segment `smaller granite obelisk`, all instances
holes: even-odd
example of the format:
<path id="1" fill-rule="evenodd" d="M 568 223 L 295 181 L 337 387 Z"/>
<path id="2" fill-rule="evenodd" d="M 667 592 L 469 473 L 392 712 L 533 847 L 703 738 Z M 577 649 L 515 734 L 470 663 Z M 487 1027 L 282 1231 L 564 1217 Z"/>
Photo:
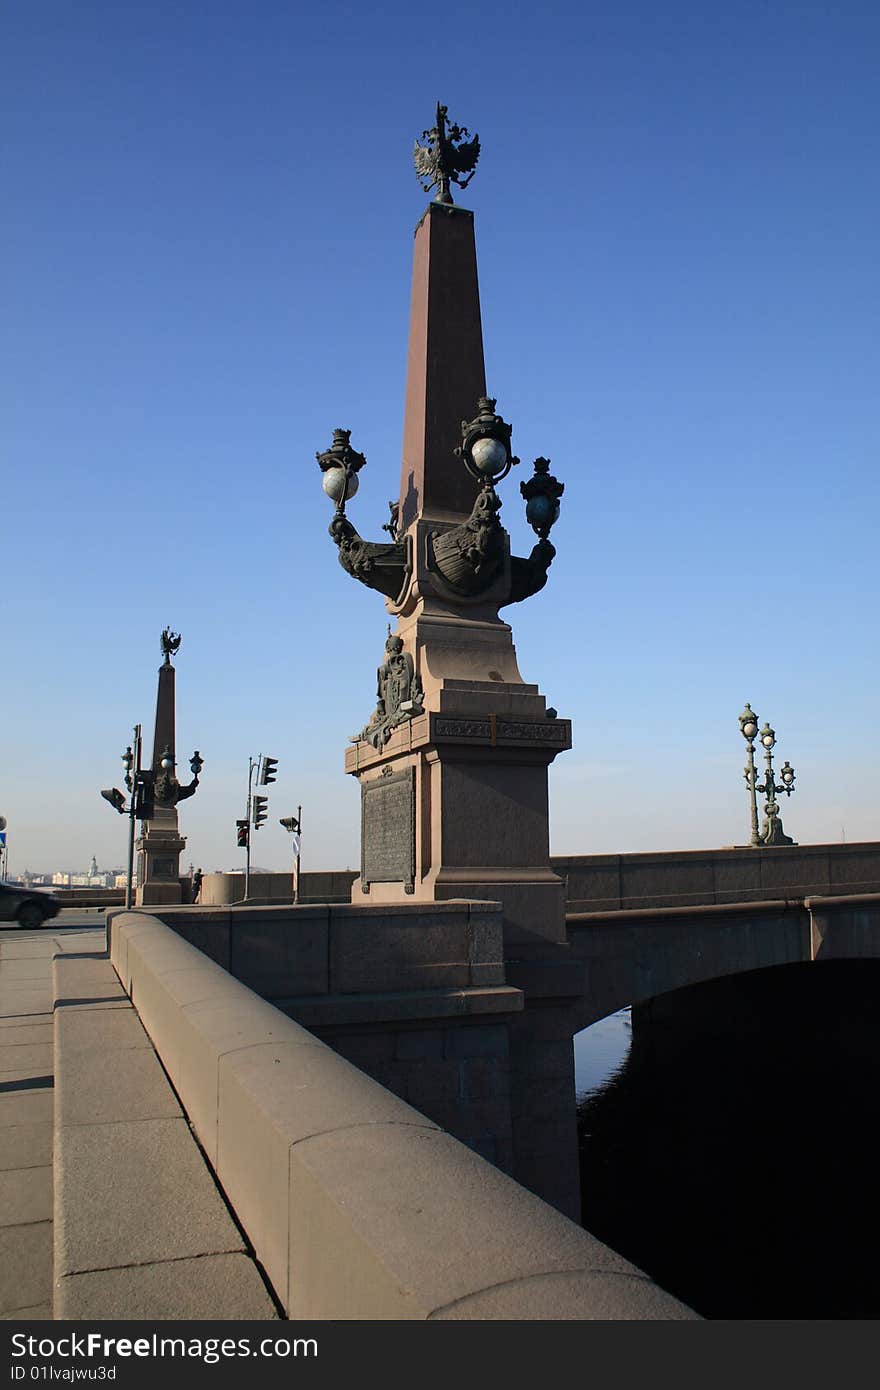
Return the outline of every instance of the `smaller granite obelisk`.
<path id="1" fill-rule="evenodd" d="M 175 670 L 170 657 L 179 650 L 181 636 L 166 628 L 160 638 L 164 661 L 158 672 L 158 686 L 152 762 L 150 774 L 150 814 L 142 821 L 143 829 L 137 842 L 138 860 L 136 903 L 140 905 L 155 903 L 181 903 L 183 899 L 179 871 L 179 858 L 187 839 L 179 834 L 177 803 L 194 794 L 197 788 L 202 761 L 197 751 L 191 761 L 193 781 L 184 787 L 178 782 L 175 771 Z"/>

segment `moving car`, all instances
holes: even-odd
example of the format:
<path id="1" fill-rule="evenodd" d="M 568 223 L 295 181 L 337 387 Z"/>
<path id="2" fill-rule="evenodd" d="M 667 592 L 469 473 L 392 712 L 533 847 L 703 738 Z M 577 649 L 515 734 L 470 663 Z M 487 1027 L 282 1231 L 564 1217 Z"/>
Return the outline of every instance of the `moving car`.
<path id="1" fill-rule="evenodd" d="M 0 882 L 0 922 L 17 922 L 21 927 L 34 928 L 42 926 L 45 920 L 54 916 L 60 911 L 60 904 L 57 899 L 48 893 L 36 891 L 8 882 Z"/>

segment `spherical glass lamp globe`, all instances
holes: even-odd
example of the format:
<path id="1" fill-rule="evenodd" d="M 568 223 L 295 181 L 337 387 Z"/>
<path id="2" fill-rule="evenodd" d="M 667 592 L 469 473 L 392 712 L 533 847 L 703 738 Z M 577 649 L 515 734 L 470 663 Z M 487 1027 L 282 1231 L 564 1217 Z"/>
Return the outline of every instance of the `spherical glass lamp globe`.
<path id="1" fill-rule="evenodd" d="M 498 440 L 491 438 L 481 438 L 476 441 L 471 449 L 471 456 L 473 464 L 477 471 L 484 476 L 490 478 L 501 472 L 505 468 L 507 461 L 507 451 L 504 445 Z"/>
<path id="2" fill-rule="evenodd" d="M 526 506 L 526 519 L 533 528 L 550 525 L 557 519 L 559 512 L 559 503 L 546 495 L 539 494 L 529 499 Z"/>
<path id="3" fill-rule="evenodd" d="M 345 484 L 346 476 L 344 468 L 338 466 L 329 468 L 323 473 L 322 482 L 322 487 L 326 495 L 338 506 L 344 495 L 346 501 L 355 495 L 359 486 L 356 472 L 349 475 L 347 489 Z"/>

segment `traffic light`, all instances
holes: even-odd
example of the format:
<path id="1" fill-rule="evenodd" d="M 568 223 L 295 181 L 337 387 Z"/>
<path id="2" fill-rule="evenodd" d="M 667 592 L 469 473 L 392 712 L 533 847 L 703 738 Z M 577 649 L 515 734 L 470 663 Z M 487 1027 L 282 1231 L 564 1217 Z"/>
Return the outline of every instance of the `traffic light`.
<path id="1" fill-rule="evenodd" d="M 236 820 L 237 832 L 237 843 L 238 847 L 247 848 L 249 843 L 248 824 L 248 820 Z"/>
<path id="2" fill-rule="evenodd" d="M 258 784 L 265 785 L 272 783 L 276 780 L 276 771 L 279 759 L 266 756 L 263 756 L 261 763 Z"/>
<path id="3" fill-rule="evenodd" d="M 152 770 L 142 770 L 137 773 L 135 815 L 138 820 L 152 819 L 154 812 L 154 780 Z"/>
<path id="4" fill-rule="evenodd" d="M 260 828 L 267 818 L 268 797 L 258 795 L 254 795 L 253 800 L 253 823 L 254 829 Z"/>

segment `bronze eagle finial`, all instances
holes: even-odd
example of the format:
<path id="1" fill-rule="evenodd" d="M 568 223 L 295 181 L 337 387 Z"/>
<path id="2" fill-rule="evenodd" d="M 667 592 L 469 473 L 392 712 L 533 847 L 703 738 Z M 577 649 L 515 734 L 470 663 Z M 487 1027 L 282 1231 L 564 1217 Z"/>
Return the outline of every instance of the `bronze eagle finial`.
<path id="1" fill-rule="evenodd" d="M 480 143 L 478 135 L 468 140 L 463 139 L 469 135 L 467 128 L 453 124 L 447 125 L 447 106 L 438 103 L 436 110 L 436 126 L 423 132 L 421 139 L 429 142 L 426 146 L 415 141 L 414 160 L 417 175 L 425 192 L 436 186 L 437 190 L 435 201 L 450 205 L 454 203 L 449 189 L 451 181 L 464 189 L 473 176 L 480 151 Z"/>
<path id="2" fill-rule="evenodd" d="M 166 666 L 171 664 L 170 658 L 177 653 L 181 643 L 181 635 L 174 633 L 170 627 L 166 627 L 163 631 L 160 638 L 161 649 L 164 656 Z"/>

